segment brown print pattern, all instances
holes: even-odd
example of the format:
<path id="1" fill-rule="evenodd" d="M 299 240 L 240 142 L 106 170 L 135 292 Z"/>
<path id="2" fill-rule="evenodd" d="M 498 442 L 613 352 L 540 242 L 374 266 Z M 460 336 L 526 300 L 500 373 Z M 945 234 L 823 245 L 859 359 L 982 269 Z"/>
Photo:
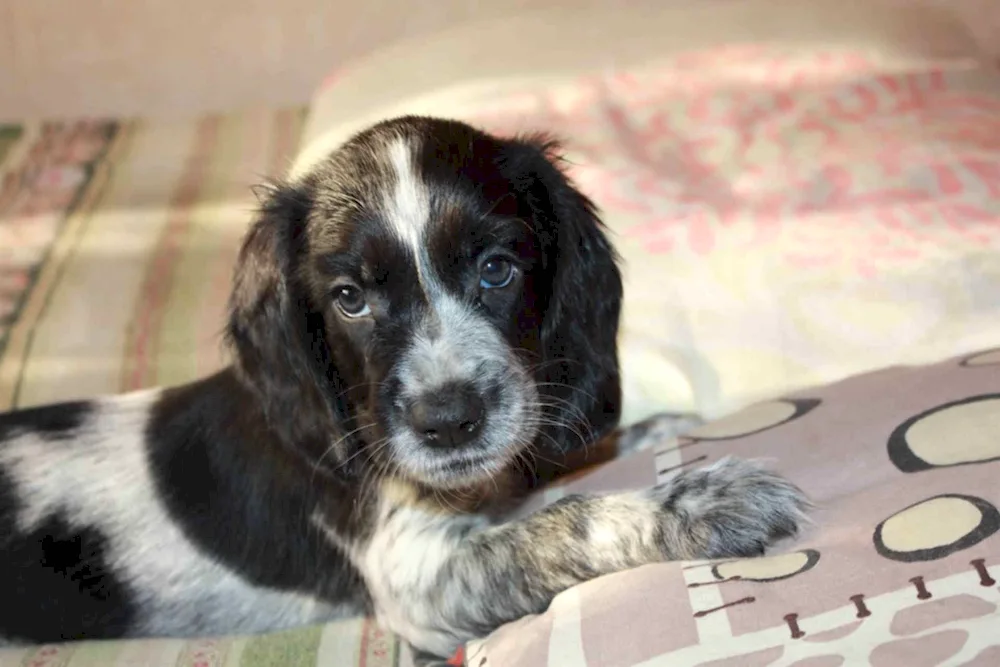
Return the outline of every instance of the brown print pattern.
<path id="1" fill-rule="evenodd" d="M 936 466 L 912 473 L 902 471 L 888 456 L 888 441 L 906 423 L 906 441 L 928 461 L 944 463 L 940 449 L 960 435 L 974 432 L 992 419 L 989 410 L 949 414 L 949 409 L 966 405 L 990 406 L 980 399 L 996 394 L 1000 381 L 995 364 L 969 364 L 957 359 L 923 368 L 895 368 L 864 375 L 746 410 L 718 428 L 711 424 L 675 446 L 657 451 L 657 468 L 708 464 L 724 454 L 764 459 L 808 491 L 818 505 L 815 528 L 788 552 L 757 559 L 655 566 L 619 575 L 612 586 L 596 581 L 579 606 L 587 646 L 623 645 L 653 623 L 635 612 L 657 584 L 683 574 L 688 594 L 687 604 L 674 599 L 656 613 L 658 628 L 687 614 L 697 625 L 698 644 L 664 647 L 658 656 L 675 664 L 742 664 L 774 647 L 785 647 L 773 665 L 848 665 L 864 654 L 874 664 L 895 665 L 977 662 L 994 645 L 1000 599 L 995 572 L 1000 568 L 997 512 L 1000 490 L 995 482 L 1000 464 L 991 457 L 957 466 Z M 587 650 L 588 665 L 653 665 L 655 660 L 612 661 L 596 648 Z M 599 630 L 604 608 L 633 619 L 628 625 L 616 624 L 611 634 Z M 601 470 L 606 481 L 614 478 L 615 462 Z M 916 652 L 914 663 L 898 661 Z M 507 640 L 524 636 L 524 628 Z"/>
<path id="2" fill-rule="evenodd" d="M 820 404 L 821 400 L 806 398 L 782 399 L 755 404 L 730 416 L 721 418 L 692 429 L 685 434 L 684 441 L 691 442 L 722 441 L 745 437 L 775 428 L 806 415 Z"/>
<path id="3" fill-rule="evenodd" d="M 890 436 L 888 443 L 888 455 L 893 464 L 903 472 L 911 473 L 943 467 L 977 464 L 1000 460 L 1000 438 L 995 437 L 1000 430 L 1000 393 L 965 398 L 936 407 L 905 421 Z"/>
<path id="4" fill-rule="evenodd" d="M 956 629 L 943 631 L 915 639 L 903 639 L 886 642 L 875 647 L 869 657 L 871 667 L 933 667 L 941 664 L 959 651 L 968 639 L 968 632 Z"/>
<path id="5" fill-rule="evenodd" d="M 959 496 L 951 492 L 929 497 L 925 495 L 878 524 L 874 538 L 881 553 L 900 561 L 913 562 L 930 559 L 941 559 L 955 552 L 972 548 L 995 533 L 1000 522 L 994 503 L 984 498 Z M 873 613 L 868 598 L 878 595 L 886 582 L 875 582 L 875 587 L 864 586 L 847 594 L 836 592 L 837 598 L 852 605 L 854 614 L 863 620 Z M 805 620 L 819 611 L 823 606 L 811 596 L 803 604 L 797 603 L 784 614 L 775 614 L 774 619 L 784 620 L 788 614 L 796 614 L 799 630 L 788 630 L 789 634 L 798 634 L 808 624 Z M 925 591 L 941 569 L 933 569 L 904 576 L 899 582 L 910 585 L 919 599 L 931 594 Z M 766 600 L 748 579 L 726 587 L 724 598 L 728 603 L 754 593 L 759 601 Z M 729 612 L 739 628 L 742 620 L 751 619 L 748 629 L 766 627 L 760 618 L 759 612 L 753 616 Z M 717 579 L 731 579 L 733 564 L 722 564 Z M 852 510 L 869 514 L 873 508 L 883 504 L 866 503 L 866 508 L 859 502 Z M 974 431 L 980 426 L 967 419 L 958 423 L 960 428 Z M 812 414 L 814 430 L 820 430 L 815 422 L 823 417 L 825 408 L 821 407 Z M 744 455 L 744 439 L 732 441 L 733 451 Z M 937 406 L 967 404 L 971 400 L 941 401 Z M 699 454 L 698 447 L 690 447 L 683 454 L 685 459 Z M 885 381 L 899 372 L 888 371 L 874 375 Z M 857 579 L 863 572 L 850 572 L 845 569 L 845 580 Z M 922 417 L 937 412 L 932 408 L 917 411 Z M 932 431 L 921 434 L 924 443 L 930 442 Z M 837 570 L 850 562 L 838 557 Z M 789 429 L 795 424 L 784 421 L 782 428 Z M 924 529 L 918 532 L 911 530 L 916 523 Z M 862 554 L 858 554 L 856 563 L 867 560 Z M 823 576 L 823 582 L 833 587 L 828 576 Z M 832 404 L 828 396 L 822 396 L 823 403 Z M 953 361 L 949 368 L 956 368 Z M 750 434 L 751 439 L 759 432 Z"/>
<path id="6" fill-rule="evenodd" d="M 986 365 L 1000 365 L 1000 348 L 997 348 L 981 352 L 965 358 L 959 364 L 963 366 L 974 367 Z"/>
<path id="7" fill-rule="evenodd" d="M 921 501 L 898 512 L 876 526 L 873 538 L 876 551 L 885 558 L 907 562 L 935 560 L 974 546 L 990 537 L 1000 529 L 1000 512 L 991 504 L 980 498 L 956 494 L 945 494 Z"/>
<path id="8" fill-rule="evenodd" d="M 997 605 L 970 594 L 958 594 L 902 609 L 895 614 L 890 629 L 893 635 L 904 636 L 917 634 L 929 629 L 954 621 L 990 615 L 997 611 Z"/>

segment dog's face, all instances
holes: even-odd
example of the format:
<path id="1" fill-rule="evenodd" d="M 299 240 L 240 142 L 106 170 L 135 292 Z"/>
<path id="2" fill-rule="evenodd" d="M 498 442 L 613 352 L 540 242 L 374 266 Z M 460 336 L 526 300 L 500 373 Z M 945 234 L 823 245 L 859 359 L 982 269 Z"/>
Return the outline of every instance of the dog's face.
<path id="1" fill-rule="evenodd" d="M 229 331 L 243 379 L 256 391 L 278 436 L 326 468 L 357 475 L 374 466 L 442 489 L 473 485 L 500 472 L 527 449 L 566 450 L 601 433 L 616 422 L 619 393 L 615 345 L 621 285 L 611 249 L 590 204 L 556 167 L 550 146 L 531 140 L 500 141 L 459 122 L 407 117 L 383 123 L 351 139 L 298 183 L 273 189 L 247 239 L 237 269 Z"/>

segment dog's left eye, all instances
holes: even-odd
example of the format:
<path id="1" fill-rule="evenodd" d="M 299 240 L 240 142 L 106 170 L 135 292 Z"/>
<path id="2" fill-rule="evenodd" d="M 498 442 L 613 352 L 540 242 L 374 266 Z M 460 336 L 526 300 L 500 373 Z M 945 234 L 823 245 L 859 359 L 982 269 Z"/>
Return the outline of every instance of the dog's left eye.
<path id="1" fill-rule="evenodd" d="M 361 317 L 367 315 L 371 312 L 369 307 L 366 302 L 364 293 L 359 288 L 349 285 L 345 285 L 336 290 L 336 300 L 340 309 L 347 317 L 354 318 Z"/>
<path id="2" fill-rule="evenodd" d="M 487 259 L 481 266 L 480 271 L 480 286 L 485 289 L 490 289 L 501 288 L 509 285 L 513 278 L 514 274 L 514 268 L 511 262 L 503 257 L 496 256 Z"/>

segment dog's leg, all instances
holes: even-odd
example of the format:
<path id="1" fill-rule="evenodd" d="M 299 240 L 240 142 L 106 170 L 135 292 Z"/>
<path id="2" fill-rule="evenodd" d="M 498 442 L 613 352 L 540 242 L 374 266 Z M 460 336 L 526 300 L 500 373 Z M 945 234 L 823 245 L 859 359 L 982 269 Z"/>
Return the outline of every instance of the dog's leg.
<path id="1" fill-rule="evenodd" d="M 468 517 L 423 515 L 401 509 L 385 515 L 369 547 L 363 568 L 384 622 L 420 649 L 446 656 L 464 641 L 485 635 L 505 623 L 545 609 L 556 594 L 586 580 L 639 565 L 670 560 L 756 556 L 776 541 L 795 535 L 803 522 L 808 504 L 800 490 L 786 480 L 751 463 L 729 458 L 708 467 L 687 471 L 658 486 L 641 491 L 603 496 L 570 495 L 524 519 L 481 529 Z"/>

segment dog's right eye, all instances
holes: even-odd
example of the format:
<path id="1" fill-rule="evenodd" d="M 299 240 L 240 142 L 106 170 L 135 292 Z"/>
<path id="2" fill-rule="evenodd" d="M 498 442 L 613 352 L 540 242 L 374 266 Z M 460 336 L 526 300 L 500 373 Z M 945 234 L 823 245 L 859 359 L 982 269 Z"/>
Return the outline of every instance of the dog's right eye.
<path id="1" fill-rule="evenodd" d="M 370 308 L 366 302 L 364 294 L 358 287 L 348 285 L 340 287 L 336 291 L 336 300 L 338 306 L 345 316 L 352 318 L 361 317 L 370 314 Z"/>
<path id="2" fill-rule="evenodd" d="M 480 272 L 480 286 L 484 289 L 493 289 L 505 287 L 511 283 L 514 275 L 514 268 L 511 262 L 505 258 L 500 256 L 494 256 L 487 259 L 482 265 Z"/>

